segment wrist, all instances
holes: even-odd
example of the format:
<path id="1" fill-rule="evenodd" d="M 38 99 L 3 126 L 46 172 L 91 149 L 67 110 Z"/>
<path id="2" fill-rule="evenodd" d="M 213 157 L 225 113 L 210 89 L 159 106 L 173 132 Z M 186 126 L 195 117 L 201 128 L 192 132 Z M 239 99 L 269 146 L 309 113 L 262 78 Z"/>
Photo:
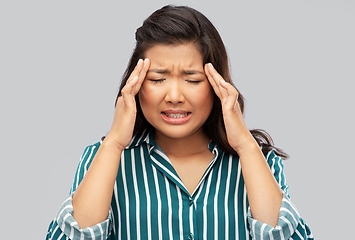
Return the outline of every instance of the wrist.
<path id="1" fill-rule="evenodd" d="M 257 151 L 261 151 L 260 148 L 260 147 L 252 135 L 251 134 L 243 141 L 244 142 L 237 147 L 234 147 L 234 150 L 238 153 L 239 157 L 250 155 L 251 153 L 255 153 Z"/>
<path id="2" fill-rule="evenodd" d="M 124 150 L 126 146 L 124 146 L 118 142 L 118 141 L 113 138 L 108 134 L 102 142 L 100 146 L 106 149 L 110 149 L 110 150 L 119 152 L 120 153 Z"/>

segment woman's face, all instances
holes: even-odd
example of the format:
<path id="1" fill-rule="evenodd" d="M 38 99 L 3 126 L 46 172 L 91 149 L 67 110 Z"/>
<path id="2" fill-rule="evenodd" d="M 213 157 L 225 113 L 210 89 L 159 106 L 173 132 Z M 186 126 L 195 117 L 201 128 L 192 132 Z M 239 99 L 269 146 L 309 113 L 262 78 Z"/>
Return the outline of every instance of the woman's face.
<path id="1" fill-rule="evenodd" d="M 156 44 L 145 52 L 145 57 L 150 59 L 151 63 L 145 79 L 139 93 L 139 98 L 142 111 L 147 120 L 156 130 L 156 137 L 167 137 L 177 139 L 185 138 L 195 134 L 203 134 L 202 127 L 211 112 L 213 104 L 213 90 L 204 72 L 203 59 L 201 54 L 193 43 L 185 43 L 187 44 L 169 45 Z"/>

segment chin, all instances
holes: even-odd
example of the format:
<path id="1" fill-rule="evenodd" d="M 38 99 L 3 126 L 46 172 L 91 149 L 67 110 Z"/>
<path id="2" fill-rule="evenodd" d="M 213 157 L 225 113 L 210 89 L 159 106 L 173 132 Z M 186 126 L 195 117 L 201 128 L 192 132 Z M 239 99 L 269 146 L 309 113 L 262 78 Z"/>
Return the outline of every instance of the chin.
<path id="1" fill-rule="evenodd" d="M 194 135 L 195 134 L 203 130 L 201 129 L 203 128 L 191 129 L 183 129 L 183 127 L 175 126 L 168 129 L 155 128 L 155 132 L 157 136 L 170 138 L 178 140 L 179 139 L 184 139 Z"/>

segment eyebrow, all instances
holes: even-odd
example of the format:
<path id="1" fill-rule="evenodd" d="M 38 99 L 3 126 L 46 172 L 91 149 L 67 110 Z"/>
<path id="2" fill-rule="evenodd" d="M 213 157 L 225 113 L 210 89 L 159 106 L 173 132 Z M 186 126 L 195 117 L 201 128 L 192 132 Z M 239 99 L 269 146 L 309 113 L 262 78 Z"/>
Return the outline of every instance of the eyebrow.
<path id="1" fill-rule="evenodd" d="M 189 75 L 199 74 L 203 74 L 205 73 L 197 70 L 185 70 L 181 72 L 184 73 L 182 74 Z"/>
<path id="2" fill-rule="evenodd" d="M 167 73 L 168 73 L 168 70 L 164 69 L 151 69 L 146 72 L 153 72 L 162 74 Z"/>
<path id="3" fill-rule="evenodd" d="M 205 73 L 197 70 L 183 70 L 181 73 L 185 75 L 203 74 Z M 149 72 L 153 72 L 161 74 L 169 73 L 169 71 L 165 69 L 151 69 L 147 71 Z"/>

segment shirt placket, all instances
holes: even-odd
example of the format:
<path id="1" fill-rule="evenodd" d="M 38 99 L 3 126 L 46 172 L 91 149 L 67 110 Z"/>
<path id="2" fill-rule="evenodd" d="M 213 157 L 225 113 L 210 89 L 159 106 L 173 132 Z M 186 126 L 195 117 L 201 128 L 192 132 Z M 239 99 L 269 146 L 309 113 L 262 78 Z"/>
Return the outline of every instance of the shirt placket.
<path id="1" fill-rule="evenodd" d="M 189 207 L 189 215 L 190 231 L 184 239 L 190 240 L 197 239 L 198 239 L 198 236 L 194 234 L 199 232 L 197 231 L 199 230 L 195 229 L 197 227 L 196 220 L 196 206 L 194 200 L 190 195 L 189 197 L 188 203 Z"/>
<path id="2" fill-rule="evenodd" d="M 194 198 L 198 197 L 198 189 L 202 187 L 203 182 L 208 174 L 211 170 L 218 157 L 218 150 L 214 148 L 212 152 L 216 154 L 207 168 L 206 171 L 201 179 L 192 195 L 188 191 L 178 176 L 173 167 L 170 161 L 166 155 L 159 149 L 158 150 L 155 146 L 151 146 L 150 151 L 151 159 L 158 170 L 162 172 L 169 180 L 173 182 L 182 190 L 181 192 L 186 196 L 182 197 L 184 207 L 188 208 L 188 216 L 183 216 L 183 220 L 188 222 L 188 226 L 189 226 L 188 230 L 183 231 L 183 239 L 190 240 L 200 239 L 197 234 L 199 232 L 197 228 L 198 227 L 197 220 L 196 199 Z"/>
<path id="3" fill-rule="evenodd" d="M 201 190 L 202 192 L 203 190 L 203 185 L 205 181 L 219 157 L 220 153 L 218 148 L 213 144 L 212 144 L 210 145 L 209 145 L 211 152 L 215 155 L 213 159 L 211 161 L 200 181 L 192 195 L 191 197 L 189 194 L 189 201 L 188 203 L 190 207 L 190 211 L 189 212 L 191 217 L 190 220 L 193 225 L 190 229 L 190 234 L 188 234 L 186 239 L 190 240 L 195 239 L 202 239 L 202 234 L 200 237 L 199 234 L 201 229 L 199 229 L 198 218 L 202 216 L 198 216 L 197 206 L 197 202 L 204 202 L 202 201 L 198 201 L 201 195 Z M 203 194 L 202 194 L 203 197 L 205 195 Z"/>

